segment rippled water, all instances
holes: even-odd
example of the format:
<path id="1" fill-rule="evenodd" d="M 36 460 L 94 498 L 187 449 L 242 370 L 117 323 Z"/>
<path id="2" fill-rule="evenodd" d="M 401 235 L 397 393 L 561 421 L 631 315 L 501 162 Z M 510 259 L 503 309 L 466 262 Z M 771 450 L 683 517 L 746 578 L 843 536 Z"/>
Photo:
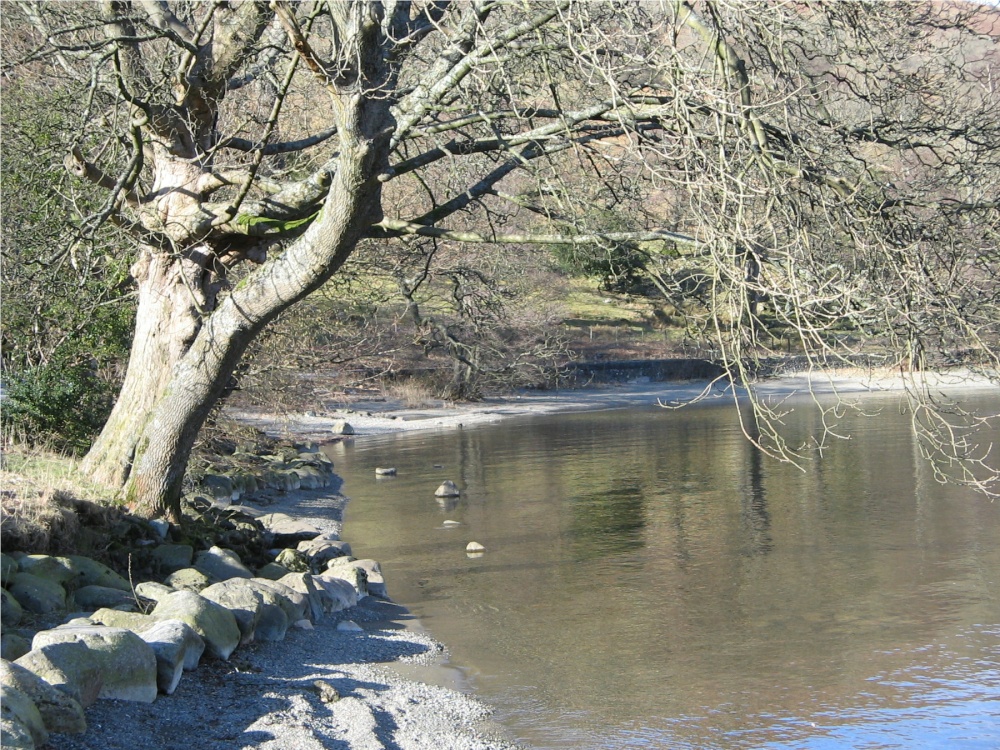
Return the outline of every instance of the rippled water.
<path id="1" fill-rule="evenodd" d="M 452 652 L 452 659 L 517 740 L 539 748 L 1000 748 L 1000 504 L 935 482 L 909 432 L 909 419 L 890 398 L 871 403 L 879 417 L 840 425 L 854 439 L 836 443 L 804 472 L 761 455 L 743 438 L 731 406 L 667 412 L 656 407 L 514 420 L 483 428 L 365 438 L 329 447 L 350 498 L 346 532 L 357 554 L 381 559 L 393 598 L 409 607 Z M 787 419 L 786 434 L 803 440 L 816 425 L 816 412 L 802 408 Z M 458 502 L 439 501 L 432 492 L 443 479 L 453 479 L 464 491 Z M 488 547 L 485 556 L 470 559 L 464 548 L 473 539 Z M 374 467 L 397 466 L 397 478 L 375 478 Z"/>

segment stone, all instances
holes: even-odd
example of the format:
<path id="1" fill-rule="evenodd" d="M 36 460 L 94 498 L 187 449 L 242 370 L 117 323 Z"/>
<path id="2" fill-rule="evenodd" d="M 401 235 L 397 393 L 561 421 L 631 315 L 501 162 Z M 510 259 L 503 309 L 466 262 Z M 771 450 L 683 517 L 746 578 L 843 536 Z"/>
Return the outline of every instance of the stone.
<path id="1" fill-rule="evenodd" d="M 376 467 L 375 472 L 376 476 L 396 476 L 398 470 L 394 467 Z"/>
<path id="2" fill-rule="evenodd" d="M 338 558 L 340 559 L 331 560 L 327 569 L 321 575 L 326 578 L 334 577 L 345 581 L 351 585 L 355 590 L 359 598 L 363 598 L 368 595 L 367 582 L 367 575 L 365 571 L 350 564 L 350 558 Z"/>
<path id="3" fill-rule="evenodd" d="M 306 596 L 308 600 L 310 619 L 314 622 L 319 622 L 324 612 L 324 595 L 320 593 L 320 588 L 308 573 L 294 572 L 282 578 L 278 582 Z"/>
<path id="4" fill-rule="evenodd" d="M 157 602 L 164 597 L 175 592 L 178 589 L 152 581 L 147 581 L 138 584 L 135 589 L 137 594 L 142 598 Z"/>
<path id="5" fill-rule="evenodd" d="M 157 668 L 157 684 L 160 691 L 169 696 L 175 691 L 183 672 L 196 669 L 205 650 L 205 642 L 191 626 L 179 620 L 170 619 L 157 622 L 153 627 L 140 634 L 141 638 L 150 645 L 156 658 Z"/>
<path id="6" fill-rule="evenodd" d="M 336 688 L 325 681 L 317 679 L 312 683 L 322 703 L 332 703 L 339 700 L 340 696 Z"/>
<path id="7" fill-rule="evenodd" d="M 275 562 L 294 573 L 305 573 L 309 571 L 309 561 L 305 554 L 295 549 L 288 548 L 281 551 L 277 556 Z"/>
<path id="8" fill-rule="evenodd" d="M 313 524 L 297 519 L 282 513 L 270 513 L 262 516 L 258 519 L 267 531 L 273 535 L 273 545 L 279 547 L 286 547 L 295 545 L 302 541 L 314 538 L 320 535 L 321 530 Z"/>
<path id="9" fill-rule="evenodd" d="M 127 629 L 96 625 L 87 627 L 64 626 L 37 633 L 32 642 L 33 651 L 64 643 L 80 643 L 92 652 L 92 657 L 102 671 L 102 683 L 98 697 L 102 699 L 111 699 L 149 703 L 155 700 L 157 694 L 156 671 L 156 659 L 151 647 L 135 633 Z"/>
<path id="10" fill-rule="evenodd" d="M 10 627 L 14 627 L 19 624 L 23 615 L 23 609 L 18 601 L 10 592 L 5 589 L 0 589 L 0 622 L 3 626 Z"/>
<path id="11" fill-rule="evenodd" d="M 18 634 L 12 633 L 3 633 L 0 637 L 0 657 L 9 661 L 13 661 L 28 653 L 31 649 L 29 641 Z"/>
<path id="12" fill-rule="evenodd" d="M 224 475 L 214 474 L 206 474 L 201 481 L 201 488 L 204 493 L 210 496 L 214 503 L 223 506 L 227 506 L 234 500 L 238 498 L 238 493 L 234 492 L 233 482 L 230 477 Z"/>
<path id="13" fill-rule="evenodd" d="M 19 747 L 34 748 L 45 744 L 48 739 L 48 734 L 38 708 L 28 696 L 16 688 L 0 684 L 0 723 L 2 723 L 4 748 Z"/>
<path id="14" fill-rule="evenodd" d="M 358 605 L 358 592 L 352 584 L 338 577 L 327 574 L 311 576 L 322 596 L 325 610 L 331 612 L 335 612 Z"/>
<path id="15" fill-rule="evenodd" d="M 240 645 L 253 642 L 263 606 L 263 600 L 261 594 L 248 586 L 238 585 L 244 579 L 231 579 L 211 585 L 199 593 L 201 596 L 224 607 L 232 613 L 240 630 Z"/>
<path id="16" fill-rule="evenodd" d="M 272 562 L 265 565 L 256 571 L 256 578 L 261 579 L 266 579 L 274 581 L 278 580 L 292 571 L 280 564 Z"/>
<path id="17" fill-rule="evenodd" d="M 470 553 L 483 552 L 486 550 L 485 546 L 477 542 L 473 541 L 467 544 L 466 551 Z"/>
<path id="18" fill-rule="evenodd" d="M 291 470 L 298 476 L 300 489 L 319 489 L 325 487 L 329 482 L 328 477 L 313 466 L 300 466 Z"/>
<path id="19" fill-rule="evenodd" d="M 13 558 L 3 553 L 0 553 L 0 586 L 7 587 L 15 573 L 19 570 L 17 561 Z"/>
<path id="20" fill-rule="evenodd" d="M 74 572 L 70 569 L 70 562 L 68 558 L 41 554 L 32 554 L 19 558 L 18 565 L 20 571 L 66 586 L 73 587 Z"/>
<path id="21" fill-rule="evenodd" d="M 205 641 L 207 655 L 226 661 L 240 642 L 241 632 L 234 615 L 228 609 L 197 594 L 187 591 L 179 591 L 166 597 L 158 602 L 151 614 L 157 620 L 178 619 L 190 625 Z"/>
<path id="22" fill-rule="evenodd" d="M 234 578 L 253 578 L 252 570 L 243 565 L 238 555 L 233 551 L 215 546 L 208 550 L 200 552 L 195 557 L 194 568 L 202 572 L 213 582 L 219 582 Z"/>
<path id="23" fill-rule="evenodd" d="M 364 571 L 366 575 L 366 586 L 368 594 L 380 598 L 388 598 L 387 590 L 384 577 L 380 565 L 376 560 L 370 559 L 362 559 L 358 560 L 350 560 L 349 564 Z"/>
<path id="24" fill-rule="evenodd" d="M 174 589 L 190 591 L 196 593 L 207 587 L 211 582 L 208 576 L 204 573 L 194 568 L 185 568 L 169 575 L 165 580 L 165 584 Z"/>
<path id="25" fill-rule="evenodd" d="M 192 563 L 194 551 L 190 545 L 182 544 L 160 544 L 151 551 L 151 556 L 158 566 L 160 571 L 167 574 L 189 567 Z"/>
<path id="26" fill-rule="evenodd" d="M 337 630 L 343 632 L 363 632 L 363 629 L 355 622 L 351 620 L 343 620 L 337 623 Z"/>
<path id="27" fill-rule="evenodd" d="M 355 430 L 346 420 L 340 419 L 339 420 L 335 420 L 331 428 L 331 433 L 338 435 L 355 435 Z"/>
<path id="28" fill-rule="evenodd" d="M 343 541 L 327 539 L 319 537 L 317 538 L 299 543 L 297 550 L 308 558 L 310 570 L 317 573 L 325 569 L 331 559 L 351 555 L 351 548 L 349 543 Z"/>
<path id="29" fill-rule="evenodd" d="M 12 595 L 25 610 L 37 614 L 48 614 L 63 610 L 66 604 L 66 592 L 62 585 L 55 581 L 24 572 L 19 572 L 13 576 L 9 590 Z"/>
<path id="30" fill-rule="evenodd" d="M 50 684 L 34 673 L 19 664 L 15 664 L 3 659 L 0 663 L 0 684 L 17 689 L 30 698 L 38 710 L 45 728 L 48 732 L 69 733 L 80 733 L 85 731 L 87 727 L 83 707 L 75 698 Z"/>
<path id="31" fill-rule="evenodd" d="M 77 586 L 95 585 L 127 591 L 131 591 L 132 587 L 129 581 L 107 566 L 99 562 L 83 556 L 69 555 L 68 558 Z"/>
<path id="32" fill-rule="evenodd" d="M 136 600 L 132 593 L 113 588 L 95 585 L 90 585 L 82 587 L 73 593 L 73 598 L 79 608 L 90 611 L 105 607 L 111 608 L 123 606 L 136 607 Z"/>
<path id="33" fill-rule="evenodd" d="M 140 634 L 146 630 L 156 625 L 158 620 L 148 615 L 135 612 L 129 612 L 108 608 L 102 608 L 89 615 L 88 619 L 93 623 L 118 628 L 124 628 Z"/>
<path id="34" fill-rule="evenodd" d="M 293 626 L 298 629 L 305 630 L 313 630 L 315 629 L 312 623 L 309 619 L 302 619 L 293 623 Z"/>
<path id="35" fill-rule="evenodd" d="M 170 528 L 170 522 L 164 519 L 154 519 L 149 522 L 150 526 L 156 534 L 161 540 L 165 540 L 169 534 Z"/>
<path id="36" fill-rule="evenodd" d="M 308 598 L 306 594 L 301 593 L 277 581 L 259 578 L 255 578 L 245 582 L 256 590 L 272 594 L 277 598 L 277 602 L 285 614 L 289 622 L 293 622 L 303 618 L 307 615 L 309 608 Z"/>
<path id="37" fill-rule="evenodd" d="M 32 672 L 49 684 L 65 692 L 78 701 L 83 708 L 87 708 L 97 700 L 103 685 L 104 674 L 94 652 L 82 643 L 73 641 L 58 643 L 32 650 L 13 662 Z"/>
<path id="38" fill-rule="evenodd" d="M 436 497 L 457 497 L 461 494 L 456 484 L 450 480 L 446 480 L 440 485 L 434 493 Z"/>

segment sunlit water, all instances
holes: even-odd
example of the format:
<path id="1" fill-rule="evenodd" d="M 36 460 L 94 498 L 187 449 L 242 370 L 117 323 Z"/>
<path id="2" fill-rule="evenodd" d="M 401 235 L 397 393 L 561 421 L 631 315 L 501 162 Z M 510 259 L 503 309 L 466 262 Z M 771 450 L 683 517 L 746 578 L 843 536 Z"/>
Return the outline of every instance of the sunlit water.
<path id="1" fill-rule="evenodd" d="M 511 420 L 490 427 L 365 438 L 329 447 L 350 498 L 346 533 L 359 555 L 381 560 L 393 598 L 411 609 L 448 648 L 475 692 L 498 709 L 498 718 L 518 741 L 541 748 L 1000 748 L 1000 504 L 933 480 L 894 398 L 872 402 L 880 416 L 841 424 L 853 440 L 836 443 L 804 471 L 761 455 L 744 439 L 731 406 L 668 411 L 656 407 Z M 802 408 L 786 419 L 785 435 L 798 442 L 816 428 L 816 412 Z M 432 493 L 443 479 L 452 479 L 464 490 L 458 502 L 439 501 Z M 486 555 L 471 559 L 464 551 L 469 540 L 485 544 Z M 396 466 L 396 478 L 375 478 L 375 466 Z"/>

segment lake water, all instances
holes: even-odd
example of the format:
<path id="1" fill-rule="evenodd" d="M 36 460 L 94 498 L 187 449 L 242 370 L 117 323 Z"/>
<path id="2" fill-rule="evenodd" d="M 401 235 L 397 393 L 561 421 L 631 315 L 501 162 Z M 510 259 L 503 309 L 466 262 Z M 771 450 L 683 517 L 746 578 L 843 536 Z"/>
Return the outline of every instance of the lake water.
<path id="1" fill-rule="evenodd" d="M 732 405 L 668 411 L 655 407 L 510 420 L 483 428 L 366 437 L 328 447 L 350 497 L 346 533 L 357 555 L 381 560 L 391 594 L 447 645 L 467 687 L 498 709 L 497 718 L 515 740 L 536 748 L 1000 748 L 1000 504 L 935 481 L 909 431 L 909 419 L 892 396 L 870 403 L 879 416 L 862 420 L 846 417 L 841 427 L 853 440 L 836 442 L 804 471 L 763 456 L 742 436 Z M 804 405 L 785 420 L 791 442 L 804 441 L 817 425 L 817 413 Z M 463 488 L 458 501 L 439 501 L 432 493 L 444 478 Z M 375 466 L 396 466 L 398 477 L 375 478 Z M 482 557 L 466 556 L 470 540 L 488 548 Z"/>

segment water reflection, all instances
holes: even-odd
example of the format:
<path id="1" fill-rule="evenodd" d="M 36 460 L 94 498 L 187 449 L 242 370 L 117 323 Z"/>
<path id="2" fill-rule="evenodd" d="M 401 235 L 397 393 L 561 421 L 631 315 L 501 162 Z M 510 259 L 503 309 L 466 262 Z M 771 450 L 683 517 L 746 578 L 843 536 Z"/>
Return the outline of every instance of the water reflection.
<path id="1" fill-rule="evenodd" d="M 855 440 L 835 445 L 806 473 L 768 458 L 746 441 L 729 409 L 707 408 L 689 411 L 635 410 L 521 420 L 483 429 L 359 440 L 334 457 L 351 498 L 347 530 L 357 553 L 382 559 L 394 598 L 409 606 L 473 674 L 476 686 L 524 742 L 539 747 L 927 747 L 994 747 L 1000 744 L 1000 585 L 1000 505 L 929 481 L 916 456 L 905 416 L 889 408 L 879 419 L 847 424 Z M 441 508 L 432 492 L 443 479 L 454 479 L 464 491 L 455 505 Z M 806 413 L 788 422 L 792 438 L 806 439 L 816 417 Z M 375 465 L 397 465 L 398 475 L 390 484 L 373 480 Z M 486 556 L 468 560 L 463 551 L 471 539 L 486 545 Z"/>

